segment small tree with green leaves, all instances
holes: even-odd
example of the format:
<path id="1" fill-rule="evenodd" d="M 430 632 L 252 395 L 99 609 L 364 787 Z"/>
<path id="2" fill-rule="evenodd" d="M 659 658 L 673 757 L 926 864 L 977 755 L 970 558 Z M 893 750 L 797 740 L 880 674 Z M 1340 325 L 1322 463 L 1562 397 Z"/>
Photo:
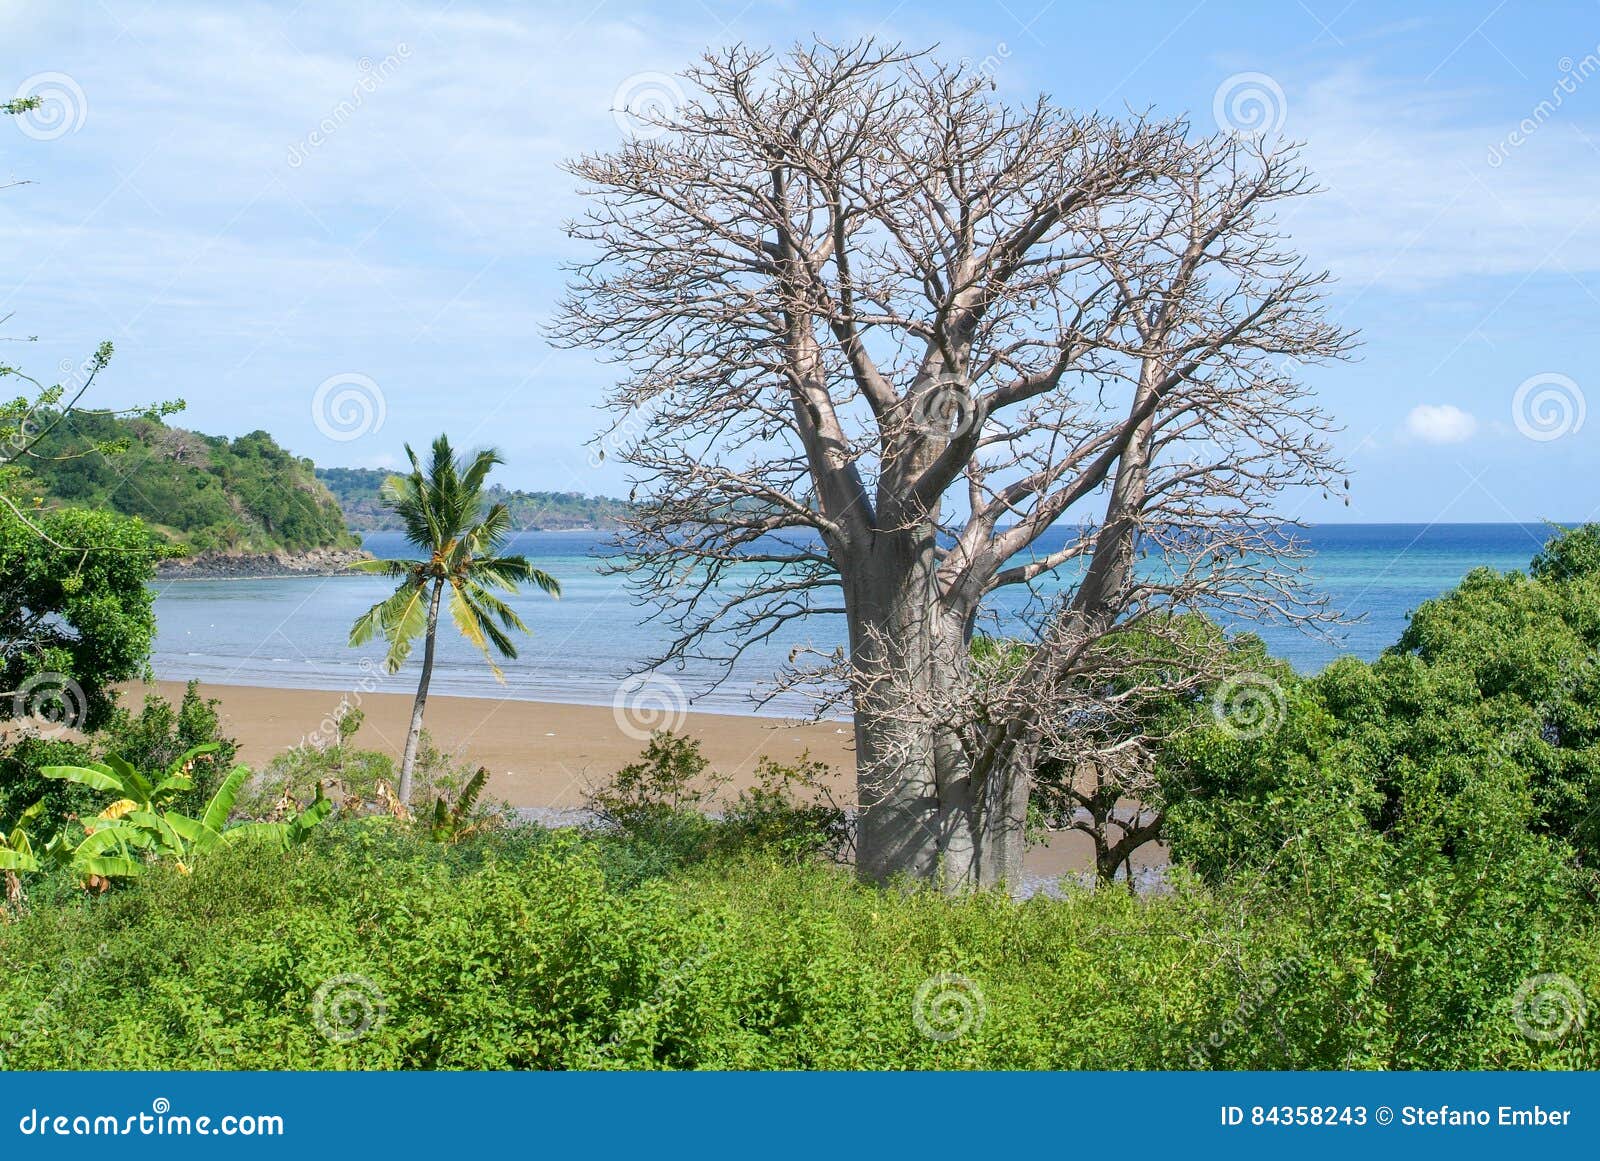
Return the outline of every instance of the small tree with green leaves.
<path id="1" fill-rule="evenodd" d="M 485 505 L 485 484 L 490 471 L 504 460 L 490 448 L 458 460 L 446 436 L 435 439 L 426 469 L 408 444 L 405 449 L 413 471 L 391 477 L 384 486 L 383 503 L 399 517 L 408 541 L 426 555 L 421 558 L 361 561 L 354 568 L 400 578 L 397 590 L 363 614 L 351 628 L 350 645 L 359 646 L 381 636 L 388 642 L 387 667 L 392 674 L 401 668 L 419 635 L 424 639 L 422 667 L 401 765 L 398 797 L 408 805 L 434 661 L 439 615 L 447 592 L 451 617 L 463 636 L 482 651 L 497 679 L 504 680 L 494 657 L 515 658 L 518 653 L 510 632 L 527 632 L 527 626 L 499 594 L 517 594 L 522 583 L 531 583 L 552 596 L 560 596 L 559 582 L 521 556 L 502 552 L 513 531 L 506 504 Z"/>

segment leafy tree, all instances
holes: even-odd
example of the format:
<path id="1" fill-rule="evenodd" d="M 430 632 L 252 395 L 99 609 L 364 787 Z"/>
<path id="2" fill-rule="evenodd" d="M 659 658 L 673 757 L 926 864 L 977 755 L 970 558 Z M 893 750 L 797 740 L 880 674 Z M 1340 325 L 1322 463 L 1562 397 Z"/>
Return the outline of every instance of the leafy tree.
<path id="1" fill-rule="evenodd" d="M 1206 617 L 1192 613 L 1152 631 L 1132 627 L 1106 636 L 1105 649 L 1120 662 L 1089 686 L 1063 698 L 1067 721 L 1041 750 L 1032 781 L 1032 818 L 1047 828 L 1084 833 L 1092 842 L 1097 882 L 1109 885 L 1121 875 L 1130 891 L 1135 888 L 1131 859 L 1143 846 L 1164 840 L 1167 806 L 1158 755 L 1189 733 L 1213 724 L 1218 705 L 1231 698 L 1261 711 L 1261 685 L 1291 678 L 1291 667 L 1268 656 L 1263 642 L 1253 634 L 1227 635 Z M 1010 642 L 1012 666 L 1025 677 L 1026 647 Z M 1189 659 L 1200 651 L 1221 658 L 1209 667 L 1196 667 Z"/>
<path id="2" fill-rule="evenodd" d="M 825 676 L 844 679 L 853 696 L 861 874 L 878 881 L 905 874 L 959 889 L 1018 881 L 1030 786 L 1039 744 L 1059 726 L 1038 717 L 1122 659 L 1099 643 L 1109 632 L 1141 625 L 1153 633 L 1176 610 L 1316 616 L 1291 561 L 1300 548 L 1279 513 L 1284 489 L 1338 489 L 1343 474 L 1301 369 L 1344 356 L 1353 338 L 1326 316 L 1323 275 L 1292 251 L 1276 221 L 1315 185 L 1291 149 L 1270 136 L 1198 135 L 1189 122 L 1071 111 L 1042 98 L 1019 107 L 998 102 L 983 71 L 870 42 L 802 45 L 783 57 L 737 45 L 708 54 L 684 78 L 693 95 L 618 149 L 569 164 L 591 195 L 570 231 L 582 244 L 556 341 L 604 351 L 626 368 L 609 398 L 617 421 L 604 438 L 650 494 L 627 519 L 626 562 L 647 596 L 669 597 L 674 639 L 665 656 L 723 659 L 798 618 L 844 615 L 849 651 Z M 999 591 L 1054 576 L 1067 591 L 1032 628 L 1028 679 L 1008 706 L 971 698 L 970 637 Z M 1062 544 L 1044 538 L 1064 526 L 1077 532 Z M 1201 672 L 1223 658 L 1192 654 Z"/>
<path id="3" fill-rule="evenodd" d="M 400 670 L 419 634 L 425 640 L 422 667 L 402 761 L 398 794 L 401 802 L 408 805 L 434 659 L 439 613 L 447 589 L 452 619 L 463 636 L 480 650 L 498 679 L 504 679 L 493 657 L 517 657 L 510 631 L 528 631 L 518 614 L 496 593 L 516 594 L 521 583 L 530 582 L 552 596 L 559 596 L 559 583 L 520 555 L 502 554 L 513 528 L 504 502 L 484 507 L 484 487 L 489 471 L 503 460 L 490 448 L 457 460 L 446 436 L 436 438 L 427 470 L 408 444 L 405 450 L 413 468 L 409 476 L 393 476 L 385 486 L 385 501 L 401 520 L 408 542 L 426 554 L 425 558 L 360 561 L 352 567 L 403 579 L 393 594 L 364 613 L 351 628 L 350 645 L 361 645 L 381 635 L 388 643 L 387 666 L 390 673 Z"/>
<path id="4" fill-rule="evenodd" d="M 25 520 L 0 511 L 0 708 L 0 720 L 44 714 L 62 725 L 94 730 L 107 719 L 113 704 L 113 685 L 139 675 L 147 662 L 155 631 L 152 591 L 147 587 L 155 564 L 167 551 L 142 523 L 108 513 L 67 509 Z"/>
<path id="5" fill-rule="evenodd" d="M 618 527 L 631 506 L 625 501 L 571 492 L 535 492 L 507 489 L 491 483 L 484 491 L 488 502 L 506 502 L 514 523 L 524 530 L 594 529 Z M 382 501 L 382 487 L 389 473 L 376 469 L 333 467 L 316 469 L 316 478 L 328 488 L 344 512 L 350 528 L 360 532 L 401 530 L 401 523 Z"/>
<path id="6" fill-rule="evenodd" d="M 1537 837 L 1548 848 L 1600 870 L 1600 555 L 1600 527 L 1590 525 L 1555 536 L 1534 560 L 1531 574 L 1475 569 L 1451 592 L 1418 608 L 1396 644 L 1371 665 L 1346 657 L 1303 682 L 1280 673 L 1281 708 L 1268 729 L 1240 729 L 1228 720 L 1174 742 L 1163 755 L 1166 793 L 1174 799 L 1174 852 L 1215 880 L 1238 868 L 1271 866 L 1302 837 L 1338 816 L 1390 841 L 1421 845 L 1454 862 L 1513 834 Z"/>

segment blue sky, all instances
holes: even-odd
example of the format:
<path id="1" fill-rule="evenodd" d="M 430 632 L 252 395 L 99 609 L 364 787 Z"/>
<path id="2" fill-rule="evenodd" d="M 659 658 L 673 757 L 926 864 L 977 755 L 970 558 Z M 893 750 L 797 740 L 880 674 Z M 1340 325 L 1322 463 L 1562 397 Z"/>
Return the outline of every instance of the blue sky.
<path id="1" fill-rule="evenodd" d="M 1025 100 L 1043 91 L 1069 106 L 1189 111 L 1198 127 L 1264 110 L 1297 140 L 1326 191 L 1284 222 L 1301 247 L 1339 278 L 1330 309 L 1364 338 L 1357 362 L 1313 374 L 1323 405 L 1341 419 L 1354 481 L 1349 509 L 1310 498 L 1292 510 L 1309 518 L 1387 521 L 1581 519 L 1600 513 L 1597 445 L 1600 374 L 1592 356 L 1600 304 L 1600 4 L 1297 2 L 1261 4 L 974 0 L 970 3 L 580 2 L 574 5 L 31 3 L 0 0 L 0 96 L 30 90 L 47 98 L 43 114 L 0 129 L 0 178 L 31 183 L 0 192 L 1 334 L 40 338 L 4 354 L 53 379 L 108 337 L 119 351 L 96 402 L 114 404 L 184 396 L 187 426 L 231 435 L 262 427 L 318 463 L 388 467 L 401 446 L 448 429 L 459 443 L 494 442 L 507 454 L 509 484 L 616 494 L 626 490 L 618 467 L 593 464 L 586 448 L 608 372 L 585 355 L 551 350 L 542 337 L 571 251 L 559 224 L 578 204 L 559 159 L 613 146 L 623 133 L 611 111 L 618 92 L 659 84 L 709 45 L 877 35 L 990 63 L 1001 98 Z M 382 411 L 333 413 L 341 400 L 382 399 Z"/>

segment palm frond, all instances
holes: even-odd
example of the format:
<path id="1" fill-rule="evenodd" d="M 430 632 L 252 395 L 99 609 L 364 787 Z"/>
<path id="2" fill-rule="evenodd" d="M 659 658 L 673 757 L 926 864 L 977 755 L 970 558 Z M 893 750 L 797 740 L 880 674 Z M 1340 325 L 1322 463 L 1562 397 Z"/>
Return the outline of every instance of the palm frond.
<path id="1" fill-rule="evenodd" d="M 560 584 L 554 577 L 535 567 L 522 555 L 480 559 L 474 562 L 469 574 L 475 581 L 492 585 L 506 592 L 517 593 L 521 584 L 532 583 L 552 597 L 560 598 L 561 593 Z"/>
<path id="2" fill-rule="evenodd" d="M 489 447 L 458 459 L 445 435 L 433 440 L 426 463 L 409 444 L 404 446 L 411 472 L 392 476 L 384 484 L 383 501 L 399 518 L 408 540 L 428 556 L 420 560 L 390 559 L 363 562 L 355 567 L 365 572 L 403 578 L 395 592 L 366 611 L 352 626 L 349 643 L 360 646 L 382 635 L 389 643 L 386 665 L 392 673 L 404 663 L 416 638 L 427 631 L 432 585 L 448 580 L 451 588 L 451 616 L 461 634 L 483 653 L 498 678 L 504 679 L 494 656 L 514 658 L 518 655 L 512 633 L 529 631 L 513 608 L 490 590 L 516 594 L 523 583 L 532 583 L 551 596 L 560 596 L 560 583 L 519 555 L 499 555 L 515 531 L 507 504 L 485 505 L 484 491 L 490 471 L 504 461 L 498 451 Z"/>
<path id="3" fill-rule="evenodd" d="M 483 612 L 494 615 L 506 629 L 526 633 L 531 632 L 512 607 L 489 590 L 469 579 L 463 585 L 474 606 Z"/>
<path id="4" fill-rule="evenodd" d="M 504 675 L 496 661 L 494 654 L 513 659 L 517 656 L 515 645 L 508 635 L 487 616 L 485 610 L 475 602 L 468 586 L 461 584 L 452 584 L 450 606 L 452 619 L 463 636 L 481 651 L 487 663 L 498 680 L 503 681 Z"/>
<path id="5" fill-rule="evenodd" d="M 426 566 L 428 562 L 408 559 L 371 559 L 352 562 L 349 567 L 357 571 L 393 576 L 407 576 L 415 569 Z"/>
<path id="6" fill-rule="evenodd" d="M 387 598 L 373 606 L 358 618 L 351 629 L 349 644 L 353 646 L 363 645 L 380 635 L 388 641 L 389 649 L 386 658 L 386 669 L 392 673 L 398 671 L 408 656 L 416 636 L 425 630 L 427 621 L 428 586 L 418 580 L 408 579 Z"/>

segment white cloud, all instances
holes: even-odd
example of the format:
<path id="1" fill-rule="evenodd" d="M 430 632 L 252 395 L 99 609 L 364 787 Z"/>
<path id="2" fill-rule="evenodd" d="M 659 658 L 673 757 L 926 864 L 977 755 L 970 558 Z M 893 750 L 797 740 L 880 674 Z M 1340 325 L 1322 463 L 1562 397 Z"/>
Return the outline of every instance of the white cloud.
<path id="1" fill-rule="evenodd" d="M 1581 274 L 1600 271 L 1600 216 L 1589 193 L 1600 180 L 1600 148 L 1595 144 L 1600 120 L 1600 79 L 1581 89 L 1521 145 L 1507 153 L 1502 144 L 1559 76 L 1533 77 L 1527 82 L 1527 105 L 1504 106 L 1504 113 L 1486 113 L 1483 94 L 1450 90 L 1436 84 L 1381 79 L 1360 68 L 1348 67 L 1306 82 L 1280 75 L 1290 105 L 1285 135 L 1305 142 L 1304 159 L 1323 191 L 1288 208 L 1285 223 L 1294 240 L 1338 275 L 1346 290 L 1358 293 L 1370 286 L 1410 292 L 1435 290 L 1451 280 L 1500 276 Z"/>
<path id="2" fill-rule="evenodd" d="M 1409 434 L 1423 442 L 1435 444 L 1449 444 L 1465 442 L 1476 434 L 1479 424 L 1475 416 L 1451 404 L 1422 404 L 1413 408 L 1406 418 L 1406 429 Z"/>

